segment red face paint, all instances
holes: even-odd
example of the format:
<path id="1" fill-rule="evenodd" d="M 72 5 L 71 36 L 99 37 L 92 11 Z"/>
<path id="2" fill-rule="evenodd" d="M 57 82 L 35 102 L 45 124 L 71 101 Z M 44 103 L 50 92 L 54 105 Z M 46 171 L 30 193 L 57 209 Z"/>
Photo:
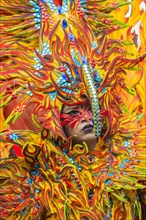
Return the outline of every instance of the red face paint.
<path id="1" fill-rule="evenodd" d="M 88 107 L 90 106 L 84 106 L 86 107 L 79 106 L 78 108 L 74 109 L 71 108 L 67 113 L 62 113 L 60 117 L 62 121 L 61 125 L 63 126 L 67 125 L 73 128 L 76 124 L 77 125 L 83 121 L 91 122 L 91 120 L 93 116 L 92 110 Z"/>
<path id="2" fill-rule="evenodd" d="M 62 0 L 53 0 L 53 2 L 56 6 L 56 7 L 60 5 L 61 7 L 62 5 Z"/>

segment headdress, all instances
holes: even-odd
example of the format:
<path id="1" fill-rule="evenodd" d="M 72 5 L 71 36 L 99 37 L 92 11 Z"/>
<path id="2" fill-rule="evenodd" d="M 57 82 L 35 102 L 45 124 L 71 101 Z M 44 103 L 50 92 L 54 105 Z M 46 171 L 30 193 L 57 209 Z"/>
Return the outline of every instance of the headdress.
<path id="1" fill-rule="evenodd" d="M 105 216 L 120 219 L 119 215 L 126 213 L 125 219 L 131 218 L 128 208 L 132 211 L 140 206 L 139 202 L 135 202 L 132 190 L 136 194 L 135 189 L 142 189 L 143 185 L 135 180 L 135 176 L 141 180 L 144 180 L 143 167 L 143 159 L 144 131 L 142 127 L 139 132 L 139 127 L 145 122 L 140 119 L 144 116 L 141 110 L 143 99 L 141 92 L 142 85 L 137 86 L 142 78 L 142 68 L 140 63 L 145 57 L 142 46 L 135 50 L 135 45 L 138 47 L 135 35 L 133 45 L 128 41 L 129 36 L 123 36 L 121 29 L 123 28 L 132 33 L 122 17 L 119 22 L 114 16 L 118 17 L 118 13 L 123 15 L 128 8 L 129 2 L 111 1 L 106 0 L 100 1 L 53 1 L 49 0 L 37 1 L 16 0 L 12 1 L 2 0 L 2 8 L 3 16 L 1 24 L 2 48 L 2 72 L 1 76 L 2 90 L 1 98 L 3 101 L 1 107 L 10 106 L 15 100 L 17 104 L 6 119 L 5 125 L 11 121 L 15 124 L 18 118 L 29 112 L 31 120 L 42 131 L 43 137 L 32 130 L 26 131 L 7 131 L 1 135 L 2 140 L 21 146 L 23 150 L 24 158 L 12 159 L 2 162 L 2 166 L 6 171 L 3 187 L 4 191 L 5 186 L 12 196 L 6 195 L 2 207 L 7 212 L 5 216 L 12 219 L 20 217 L 26 219 L 30 216 L 36 216 L 36 219 L 41 219 L 44 212 L 48 210 L 50 219 L 53 219 L 52 215 L 56 215 L 60 219 L 81 219 L 87 217 L 91 219 L 101 219 Z M 99 139 L 97 150 L 87 156 L 88 149 L 85 143 L 83 151 L 78 145 L 71 151 L 69 156 L 58 147 L 58 139 L 67 140 L 61 125 L 60 117 L 62 104 L 75 105 L 87 102 L 88 99 L 92 107 L 95 133 Z M 92 208 L 89 208 L 91 199 L 87 202 L 89 194 L 93 191 Z M 134 99 L 134 106 L 130 107 L 127 103 L 127 96 L 132 103 Z M 15 214 L 12 210 L 13 199 L 16 201 Z M 141 141 L 136 138 L 141 130 Z M 15 185 L 14 189 L 8 186 L 11 182 Z M 139 156 L 135 146 L 139 140 L 138 146 Z M 19 170 L 20 175 L 11 174 Z M 28 199 L 25 198 L 24 191 L 28 193 Z M 130 52 L 130 47 L 137 55 Z M 125 191 L 129 186 L 132 191 Z M 114 39 L 118 32 L 120 37 Z M 135 7 L 135 0 L 131 6 Z M 69 184 L 69 177 L 73 183 Z M 139 159 L 132 160 L 133 156 Z M 80 198 L 75 198 L 76 193 Z M 128 200 L 132 201 L 129 206 Z M 7 201 L 10 207 L 6 206 Z M 140 159 L 140 168 L 138 165 Z"/>

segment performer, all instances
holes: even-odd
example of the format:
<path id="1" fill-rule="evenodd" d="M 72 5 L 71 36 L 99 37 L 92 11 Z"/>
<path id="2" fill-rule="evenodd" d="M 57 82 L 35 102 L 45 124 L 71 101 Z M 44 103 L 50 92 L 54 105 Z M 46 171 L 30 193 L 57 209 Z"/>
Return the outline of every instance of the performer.
<path id="1" fill-rule="evenodd" d="M 97 143 L 97 139 L 98 139 L 94 132 L 93 120 L 93 116 L 91 107 L 88 101 L 86 104 L 78 105 L 74 106 L 70 106 L 64 105 L 62 110 L 61 119 L 63 120 L 62 124 L 64 124 L 63 129 L 64 127 L 64 131 L 67 137 L 70 139 L 72 138 L 72 142 L 73 146 L 76 144 L 83 144 L 83 142 L 86 142 L 87 146 L 88 146 L 89 150 L 93 150 L 95 147 Z M 73 122 L 74 120 L 74 125 L 70 126 Z"/>
<path id="2" fill-rule="evenodd" d="M 1 153 L 0 196 L 1 200 L 0 213 L 1 219 L 50 219 L 71 220 L 75 219 L 120 220 L 138 220 L 146 218 L 142 210 L 144 206 L 145 158 L 145 123 L 143 99 L 143 68 L 145 55 L 143 49 L 143 39 L 139 48 L 137 38 L 133 35 L 133 45 L 129 40 L 130 29 L 126 25 L 123 18 L 129 8 L 129 3 L 135 9 L 137 1 L 130 2 L 108 1 L 81 1 L 21 0 L 11 1 L 1 1 L 3 15 L 1 24 L 2 46 L 1 96 L 3 112 L 5 119 L 5 127 L 0 136 L 2 144 Z M 121 33 L 124 27 L 128 36 Z M 135 15 L 131 11 L 131 18 Z M 143 13 L 139 12 L 142 19 Z M 119 22 L 117 16 L 121 17 Z"/>

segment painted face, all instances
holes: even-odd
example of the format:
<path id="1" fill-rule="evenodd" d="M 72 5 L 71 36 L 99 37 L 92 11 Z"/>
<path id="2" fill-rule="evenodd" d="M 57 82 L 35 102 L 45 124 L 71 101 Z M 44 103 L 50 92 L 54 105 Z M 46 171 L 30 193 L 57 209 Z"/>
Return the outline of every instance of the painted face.
<path id="1" fill-rule="evenodd" d="M 74 106 L 70 106 L 64 105 L 62 109 L 61 119 L 63 127 L 67 137 L 72 137 L 73 141 L 73 145 L 77 144 L 81 144 L 84 142 L 86 142 L 88 146 L 89 150 L 95 149 L 94 148 L 97 142 L 97 138 L 94 133 L 94 130 L 92 116 L 93 118 L 92 110 L 89 103 L 86 104 L 82 104 Z"/>

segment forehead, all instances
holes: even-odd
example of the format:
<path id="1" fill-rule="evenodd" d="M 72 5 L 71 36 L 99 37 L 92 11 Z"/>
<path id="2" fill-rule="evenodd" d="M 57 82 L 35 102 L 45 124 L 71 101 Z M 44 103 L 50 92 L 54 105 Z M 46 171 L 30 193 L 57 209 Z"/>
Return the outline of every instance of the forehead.
<path id="1" fill-rule="evenodd" d="M 63 105 L 62 112 L 63 113 L 70 111 L 70 110 L 74 110 L 75 108 L 75 110 L 87 107 L 91 107 L 89 102 L 85 104 L 81 104 L 73 106 Z"/>

